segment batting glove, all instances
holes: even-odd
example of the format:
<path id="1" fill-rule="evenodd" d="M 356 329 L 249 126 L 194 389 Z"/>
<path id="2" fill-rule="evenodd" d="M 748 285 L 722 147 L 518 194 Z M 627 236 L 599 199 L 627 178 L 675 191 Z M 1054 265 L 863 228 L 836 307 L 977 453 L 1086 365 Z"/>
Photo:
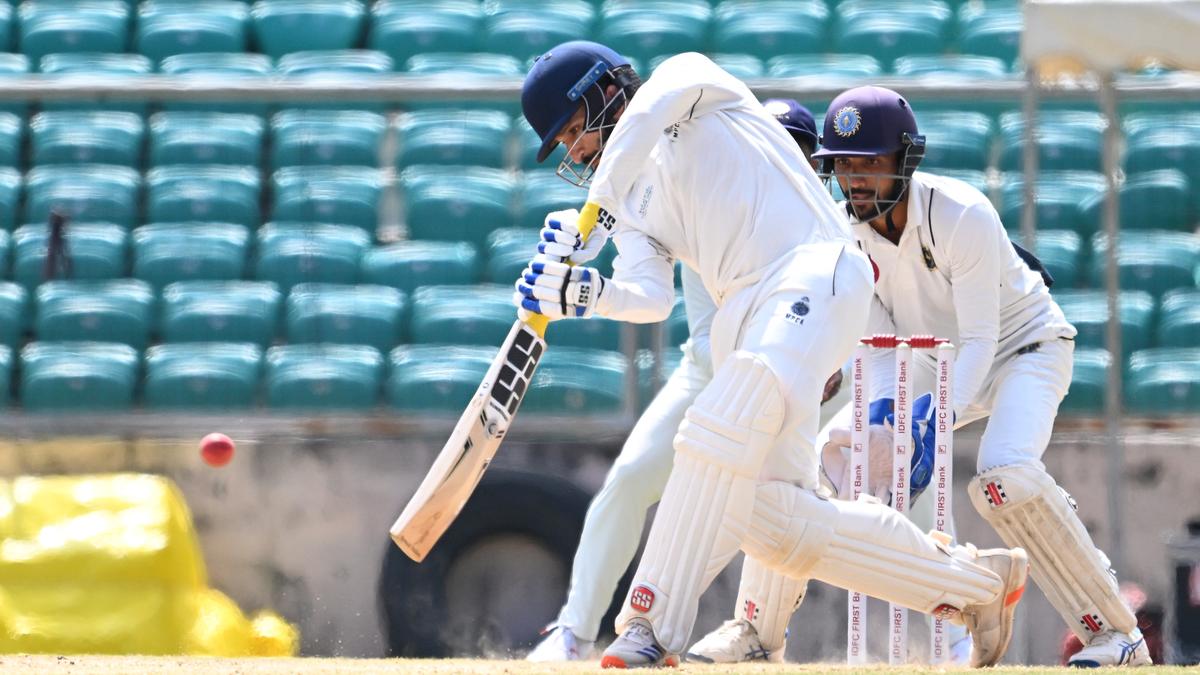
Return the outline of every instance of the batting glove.
<path id="1" fill-rule="evenodd" d="M 608 240 L 611 231 L 605 227 L 595 227 L 585 243 L 581 243 L 579 225 L 580 211 L 573 209 L 548 213 L 541 231 L 541 240 L 538 251 L 549 256 L 556 256 L 577 265 L 588 262 L 596 258 Z"/>
<path id="2" fill-rule="evenodd" d="M 543 315 L 552 320 L 564 318 L 586 318 L 592 316 L 600 296 L 604 292 L 605 280 L 597 269 L 589 267 L 575 267 L 539 255 L 533 259 L 516 284 L 514 303 L 521 310 Z"/>

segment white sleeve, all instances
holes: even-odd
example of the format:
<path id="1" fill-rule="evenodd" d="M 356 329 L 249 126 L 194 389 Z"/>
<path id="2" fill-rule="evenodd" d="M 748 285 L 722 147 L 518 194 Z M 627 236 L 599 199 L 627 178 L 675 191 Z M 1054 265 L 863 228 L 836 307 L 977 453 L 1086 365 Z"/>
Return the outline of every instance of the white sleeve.
<path id="1" fill-rule="evenodd" d="M 895 349 L 871 349 L 871 356 L 869 360 L 870 374 L 869 390 L 870 394 L 869 400 L 873 401 L 880 398 L 895 398 Z M 868 335 L 895 335 L 895 324 L 891 313 L 877 296 L 873 296 L 868 321 Z"/>
<path id="2" fill-rule="evenodd" d="M 660 244 L 644 233 L 634 228 L 617 226 L 611 239 L 619 252 L 613 263 L 613 278 L 606 280 L 604 288 L 597 300 L 596 313 L 606 318 L 636 323 L 655 323 L 667 319 L 674 304 L 674 261 Z"/>
<path id="3" fill-rule="evenodd" d="M 1008 247 L 1009 243 L 995 211 L 987 204 L 978 204 L 963 212 L 949 242 L 950 278 L 959 336 L 958 353 L 955 361 L 953 391 L 955 413 L 961 417 L 966 409 L 976 398 L 994 362 L 999 338 L 1000 290 L 1002 280 L 1000 262 L 1009 253 L 1000 246 Z"/>
<path id="4" fill-rule="evenodd" d="M 712 321 L 717 309 L 715 304 L 705 289 L 699 276 L 687 266 L 683 266 L 682 273 L 683 296 L 689 329 L 689 348 L 693 359 L 700 365 L 710 369 L 712 360 L 710 338 Z"/>
<path id="5" fill-rule="evenodd" d="M 700 53 L 682 53 L 664 61 L 628 102 L 603 149 L 603 155 L 589 189 L 588 200 L 611 211 L 630 190 L 642 167 L 664 131 L 674 124 L 717 110 L 734 107 L 756 101 L 748 87 Z"/>

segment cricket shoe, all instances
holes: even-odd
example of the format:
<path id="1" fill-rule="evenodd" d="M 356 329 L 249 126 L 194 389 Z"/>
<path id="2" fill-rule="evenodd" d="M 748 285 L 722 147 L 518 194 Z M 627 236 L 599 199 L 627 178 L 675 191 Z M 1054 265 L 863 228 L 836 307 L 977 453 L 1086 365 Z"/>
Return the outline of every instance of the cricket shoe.
<path id="1" fill-rule="evenodd" d="M 678 665 L 678 657 L 673 654 L 668 654 L 656 640 L 650 622 L 642 618 L 635 618 L 630 620 L 625 630 L 604 652 L 601 662 L 601 668 L 617 668 L 622 669 L 652 667 L 674 667 Z"/>
<path id="2" fill-rule="evenodd" d="M 783 649 L 771 651 L 764 648 L 753 625 L 745 619 L 733 619 L 727 621 L 693 645 L 686 655 L 686 660 L 704 663 L 735 663 L 753 661 L 783 662 Z"/>
<path id="3" fill-rule="evenodd" d="M 994 665 L 1001 660 L 1011 641 L 1015 609 L 1024 592 L 1029 569 L 1028 556 L 1022 548 L 973 551 L 976 563 L 996 573 L 1004 584 L 995 599 L 987 603 L 963 608 L 961 618 L 971 635 L 973 642 L 970 659 L 970 667 L 985 667 Z"/>
<path id="4" fill-rule="evenodd" d="M 545 636 L 533 650 L 527 655 L 526 660 L 536 662 L 560 662 L 586 660 L 590 658 L 595 644 L 591 641 L 579 639 L 569 627 L 555 625 L 549 627 L 543 632 Z"/>
<path id="5" fill-rule="evenodd" d="M 1136 627 L 1130 635 L 1113 630 L 1105 631 L 1094 636 L 1089 640 L 1088 644 L 1068 660 L 1068 666 L 1083 668 L 1095 668 L 1107 666 L 1153 666 L 1146 643 L 1140 631 Z"/>

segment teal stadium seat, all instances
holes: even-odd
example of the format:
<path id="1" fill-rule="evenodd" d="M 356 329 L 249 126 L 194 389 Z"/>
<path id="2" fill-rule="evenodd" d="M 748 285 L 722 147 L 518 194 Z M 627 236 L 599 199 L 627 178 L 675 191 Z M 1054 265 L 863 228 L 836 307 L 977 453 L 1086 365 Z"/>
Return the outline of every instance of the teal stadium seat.
<path id="1" fill-rule="evenodd" d="M 509 173 L 501 170 L 469 166 L 459 167 L 421 165 L 408 167 L 400 174 L 400 182 L 405 194 L 407 212 L 406 217 L 410 238 L 420 240 L 463 240 L 482 247 L 492 229 L 513 226 L 513 202 L 517 184 Z"/>
<path id="2" fill-rule="evenodd" d="M 265 348 L 271 344 L 277 334 L 281 310 L 282 297 L 275 283 L 259 281 L 189 281 L 170 284 L 162 292 L 160 328 L 163 340 L 170 343 L 181 342 L 226 342 L 249 343 Z"/>
<path id="3" fill-rule="evenodd" d="M 922 113 L 920 121 L 920 130 L 927 140 L 926 154 L 921 164 L 922 170 L 953 169 L 986 170 L 989 164 L 993 127 L 990 118 L 982 113 L 965 111 Z"/>
<path id="4" fill-rule="evenodd" d="M 1106 188 L 1106 182 L 1102 174 L 1090 172 L 1070 171 L 1050 171 L 1041 173 L 1035 183 L 1036 195 L 1036 225 L 1038 229 L 1072 230 L 1083 236 L 1089 236 L 1101 227 L 1086 207 L 1094 200 L 1102 197 Z M 1005 174 L 1001 187 L 998 210 L 1005 227 L 1011 232 L 1019 231 L 1023 206 L 1025 202 L 1023 177 L 1020 173 Z"/>
<path id="5" fill-rule="evenodd" d="M 898 57 L 893 63 L 893 71 L 897 76 L 910 77 L 927 77 L 939 79 L 955 78 L 976 79 L 1004 78 L 1009 75 L 1007 63 L 998 58 L 986 56 L 954 54 L 919 55 Z M 921 126 L 923 131 L 927 113 L 921 113 Z"/>
<path id="6" fill-rule="evenodd" d="M 373 248 L 362 257 L 361 279 L 363 283 L 391 286 L 409 294 L 421 285 L 460 285 L 473 284 L 479 281 L 479 257 L 475 247 L 468 243 L 458 242 L 406 241 Z"/>
<path id="7" fill-rule="evenodd" d="M 49 54 L 86 52 L 103 53 L 125 53 L 129 42 L 130 16 L 130 4 L 124 0 L 78 0 L 71 2 L 51 0 L 27 0 L 19 5 L 18 49 L 35 61 Z"/>
<path id="8" fill-rule="evenodd" d="M 13 40 L 14 29 L 16 22 L 13 4 L 9 3 L 0 3 L 0 49 L 4 52 L 13 52 Z"/>
<path id="9" fill-rule="evenodd" d="M 56 209 L 75 222 L 108 222 L 128 227 L 140 219 L 141 174 L 130 167 L 107 165 L 55 165 L 35 167 L 25 177 L 25 196 L 22 223 L 46 223 L 52 209 Z"/>
<path id="10" fill-rule="evenodd" d="M 947 36 L 951 15 L 949 7 L 939 0 L 928 0 L 898 4 L 885 0 L 844 0 L 838 4 L 833 32 L 833 52 L 864 53 L 874 56 L 887 68 L 897 57 L 922 54 L 939 54 L 947 50 Z"/>
<path id="11" fill-rule="evenodd" d="M 538 231 L 524 228 L 501 228 L 490 233 L 487 240 L 485 272 L 485 280 L 497 284 L 510 284 L 514 283 L 530 261 L 537 253 L 537 247 L 540 240 Z"/>
<path id="12" fill-rule="evenodd" d="M 617 1 L 603 4 L 598 22 L 599 41 L 622 55 L 647 63 L 657 56 L 705 50 L 709 36 L 709 25 L 712 18 L 712 9 L 706 0 L 648 0 L 639 2 Z"/>
<path id="13" fill-rule="evenodd" d="M 522 410 L 531 413 L 553 415 L 615 414 L 622 412 L 625 400 L 624 381 L 629 368 L 628 360 L 619 352 L 568 347 L 556 347 L 547 351 L 538 367 L 522 402 Z"/>
<path id="14" fill-rule="evenodd" d="M 1104 119 L 1098 112 L 1079 110 L 1042 110 L 1038 115 L 1034 135 L 1038 149 L 1039 171 L 1071 170 L 1098 171 L 1102 169 L 1101 155 L 1103 144 Z M 1023 152 L 1025 147 L 1023 114 L 1019 112 L 1009 112 L 1000 116 L 1001 153 L 999 167 L 1003 171 L 1021 171 L 1023 164 Z"/>
<path id="15" fill-rule="evenodd" d="M 8 112 L 0 112 L 0 167 L 16 167 L 21 160 L 25 129 L 24 120 L 20 115 Z"/>
<path id="16" fill-rule="evenodd" d="M 17 221 L 18 205 L 22 197 L 24 180 L 20 172 L 15 169 L 6 167 L 0 167 L 0 229 L 11 231 Z"/>
<path id="17" fill-rule="evenodd" d="M 351 49 L 360 43 L 365 26 L 366 14 L 365 3 L 358 0 L 258 0 L 252 7 L 250 14 L 256 43 L 259 51 L 275 58 L 301 51 Z"/>
<path id="18" fill-rule="evenodd" d="M 1019 52 L 1020 37 L 1023 30 L 1023 19 L 1020 3 L 1002 2 L 966 2 L 960 7 L 958 16 L 959 28 L 958 51 L 964 54 L 989 56 L 1002 59 L 1009 68 L 1016 62 Z"/>
<path id="19" fill-rule="evenodd" d="M 399 168 L 421 164 L 452 165 L 470 165 L 497 168 L 505 167 L 512 119 L 506 112 L 498 110 L 466 110 L 426 109 L 403 114 L 396 121 L 396 130 L 401 141 L 396 163 Z"/>
<path id="20" fill-rule="evenodd" d="M 431 2 L 407 0 L 378 0 L 371 8 L 371 20 L 366 43 L 369 48 L 385 52 L 398 64 L 404 64 L 408 58 L 424 52 L 477 52 L 483 24 L 483 12 L 477 0 L 435 0 Z"/>
<path id="21" fill-rule="evenodd" d="M 272 167 L 276 169 L 293 166 L 319 165 L 362 166 L 378 167 L 380 163 L 380 150 L 386 129 L 386 121 L 383 115 L 368 111 L 285 110 L 274 115 L 271 120 L 272 149 L 271 153 Z"/>
<path id="22" fill-rule="evenodd" d="M 523 78 L 527 70 L 526 66 L 517 58 L 504 54 L 480 53 L 430 53 L 417 53 L 404 63 L 404 71 L 414 75 L 438 75 L 442 81 L 492 83 L 498 78 Z M 488 101 L 471 102 L 466 100 L 438 99 L 408 102 L 407 108 L 411 110 L 433 108 L 471 108 L 502 109 L 511 114 L 520 114 L 519 101 L 514 98 L 506 102 Z"/>
<path id="23" fill-rule="evenodd" d="M 128 410 L 132 406 L 139 373 L 139 353 L 129 345 L 100 342 L 35 342 L 24 347 L 21 352 L 20 398 L 24 410 L 32 412 L 79 412 Z"/>
<path id="24" fill-rule="evenodd" d="M 145 124 L 138 114 L 127 112 L 58 111 L 40 113 L 32 117 L 29 124 L 31 140 L 31 162 L 36 165 L 63 164 L 107 164 L 140 168 L 142 161 L 142 149 L 145 137 Z"/>
<path id="25" fill-rule="evenodd" d="M 135 50 L 157 62 L 169 56 L 187 53 L 241 52 L 247 49 L 249 7 L 247 3 L 235 0 L 149 0 L 138 7 L 135 40 Z"/>
<path id="26" fill-rule="evenodd" d="M 552 171 L 557 167 L 566 153 L 566 149 L 563 144 L 557 144 L 543 162 L 537 163 L 536 157 L 542 141 L 529 125 L 523 116 L 518 114 L 515 123 L 515 133 L 517 148 L 517 167 L 524 170 L 534 170 L 548 167 Z"/>
<path id="27" fill-rule="evenodd" d="M 516 318 L 516 310 L 512 303 L 513 286 L 509 284 L 485 284 L 472 286 L 427 286 L 417 289 L 413 296 L 409 335 L 413 344 L 471 344 L 496 346 L 502 344 Z"/>
<path id="28" fill-rule="evenodd" d="M 1200 289 L 1189 288 L 1170 291 L 1163 296 L 1160 309 L 1160 321 L 1158 331 L 1158 347 L 1193 347 L 1200 344 Z"/>
<path id="29" fill-rule="evenodd" d="M 512 10 L 491 14 L 486 19 L 482 35 L 481 51 L 513 56 L 522 62 L 541 55 L 556 45 L 592 34 L 593 17 L 574 13 L 558 13 L 530 8 L 522 11 Z"/>
<path id="30" fill-rule="evenodd" d="M 145 356 L 146 377 L 144 382 L 143 400 L 146 408 L 154 410 L 206 411 L 251 408 L 255 403 L 262 369 L 263 351 L 259 346 L 252 344 L 219 342 L 215 343 L 191 343 L 158 345 L 147 349 Z"/>
<path id="31" fill-rule="evenodd" d="M 882 74 L 882 67 L 879 61 L 872 56 L 854 53 L 844 54 L 784 54 L 768 59 L 766 66 L 768 76 L 781 78 L 788 77 L 817 76 L 848 79 L 870 79 Z M 821 108 L 812 108 L 819 117 Z"/>
<path id="32" fill-rule="evenodd" d="M 40 72 L 44 74 L 86 76 L 87 81 L 93 83 L 113 77 L 150 74 L 153 70 L 153 63 L 147 58 L 139 54 L 119 53 L 82 53 L 56 53 L 43 56 L 40 61 Z M 119 99 L 89 100 L 81 97 L 70 101 L 46 101 L 41 104 L 42 111 L 63 110 L 80 110 L 93 111 L 98 109 L 136 113 L 143 116 L 147 115 L 148 105 L 144 99 L 131 98 L 127 101 Z"/>
<path id="33" fill-rule="evenodd" d="M 199 221 L 232 223 L 254 228 L 261 224 L 260 201 L 261 186 L 259 172 L 255 166 L 213 165 L 177 165 L 156 167 L 147 173 L 147 219 L 151 222 L 182 222 Z"/>
<path id="34" fill-rule="evenodd" d="M 71 223 L 66 227 L 65 241 L 71 260 L 70 274 L 72 279 L 81 281 L 114 279 L 126 276 L 128 265 L 128 231 L 120 225 L 98 223 Z M 48 240 L 48 225 L 42 223 L 22 226 L 13 233 L 13 279 L 30 291 L 44 280 Z"/>
<path id="35" fill-rule="evenodd" d="M 1077 348 L 1106 348 L 1106 324 L 1109 316 L 1106 294 L 1101 290 L 1056 290 L 1052 295 L 1067 318 L 1078 330 L 1076 341 Z M 1122 348 L 1126 356 L 1134 351 L 1152 346 L 1155 311 L 1155 302 L 1153 296 L 1141 291 L 1122 291 L 1119 297 Z"/>
<path id="36" fill-rule="evenodd" d="M 1108 387 L 1107 377 L 1111 362 L 1110 354 L 1104 349 L 1079 347 L 1074 350 L 1074 360 L 1072 378 L 1067 395 L 1059 405 L 1059 413 L 1064 415 L 1077 414 L 1099 414 L 1103 412 L 1105 397 Z"/>
<path id="37" fill-rule="evenodd" d="M 824 53 L 826 49 L 830 12 L 824 0 L 724 0 L 716 6 L 713 23 L 712 51 L 720 53 L 745 53 L 765 60 L 781 53 Z"/>
<path id="38" fill-rule="evenodd" d="M 665 325 L 666 341 L 666 347 L 676 347 L 685 343 L 689 337 L 690 330 L 687 319 L 685 304 L 681 293 L 677 293 L 674 305 Z"/>
<path id="39" fill-rule="evenodd" d="M 1191 233 L 1151 231 L 1128 231 L 1120 233 L 1116 253 L 1121 289 L 1146 291 L 1159 297 L 1171 289 L 1195 286 L 1194 272 L 1200 263 L 1200 238 Z M 1108 242 L 1105 233 L 1098 233 L 1092 237 L 1092 264 L 1090 272 L 1091 286 L 1103 287 L 1105 261 Z"/>
<path id="40" fill-rule="evenodd" d="M 254 276 L 259 279 L 275 282 L 283 293 L 287 293 L 295 284 L 307 282 L 340 283 L 347 284 L 357 283 L 361 260 L 371 243 L 370 236 L 360 227 L 322 224 L 277 222 L 269 223 L 258 230 Z"/>
<path id="41" fill-rule="evenodd" d="M 1191 186 L 1200 186 L 1200 112 L 1193 110 L 1185 112 L 1161 113 L 1136 113 L 1128 115 L 1123 122 L 1126 135 L 1124 167 L 1128 175 L 1170 167 L 1183 171 L 1187 177 Z M 1200 195 L 1194 195 L 1193 209 L 1200 213 Z"/>
<path id="42" fill-rule="evenodd" d="M 706 54 L 717 65 L 738 79 L 745 80 L 763 77 L 765 73 L 765 66 L 761 59 L 751 54 L 717 53 Z M 660 64 L 674 55 L 662 55 L 651 59 L 650 64 L 650 72 L 654 71 Z"/>
<path id="43" fill-rule="evenodd" d="M 378 404 L 384 367 L 382 355 L 374 348 L 358 345 L 286 345 L 271 348 L 266 355 L 267 372 L 266 379 L 268 405 L 272 408 L 314 412 L 323 411 L 340 412 L 369 410 Z"/>
<path id="44" fill-rule="evenodd" d="M 190 164 L 259 165 L 261 161 L 265 125 L 258 115 L 214 112 L 184 112 L 160 112 L 152 116 L 149 125 L 150 146 L 149 153 L 151 166 Z"/>
<path id="45" fill-rule="evenodd" d="M 273 174 L 273 220 L 313 222 L 360 227 L 373 235 L 378 225 L 378 207 L 385 180 L 378 169 L 365 167 L 337 167 L 313 166 L 309 167 L 291 167 L 278 170 Z"/>
<path id="46" fill-rule="evenodd" d="M 0 344 L 10 349 L 17 347 L 22 340 L 28 327 L 29 306 L 28 293 L 25 288 L 13 282 L 0 281 Z"/>
<path id="47" fill-rule="evenodd" d="M 182 79 L 219 77 L 227 80 L 241 81 L 265 78 L 273 72 L 272 58 L 262 54 L 240 52 L 224 53 L 208 53 L 179 54 L 162 59 L 159 67 L 160 72 L 178 77 Z M 231 100 L 211 102 L 192 102 L 184 101 L 163 103 L 162 108 L 173 111 L 200 111 L 266 115 L 271 108 L 268 104 Z"/>
<path id="48" fill-rule="evenodd" d="M 389 373 L 384 387 L 387 402 L 393 408 L 409 412 L 460 414 L 477 390 L 498 350 L 498 345 L 486 346 L 428 345 L 406 345 L 392 350 L 389 356 Z"/>
<path id="49" fill-rule="evenodd" d="M 936 169 L 936 173 L 941 176 L 958 180 L 968 184 L 985 195 L 989 195 L 991 188 L 987 174 L 983 170 L 963 169 Z"/>
<path id="50" fill-rule="evenodd" d="M 547 214 L 554 211 L 581 207 L 586 197 L 586 191 L 564 180 L 555 173 L 554 169 L 526 171 L 523 177 L 516 213 L 515 224 L 520 227 L 541 230 Z"/>
<path id="51" fill-rule="evenodd" d="M 25 54 L 9 53 L 0 53 L 0 82 L 6 77 L 22 76 L 30 72 L 32 67 L 30 59 Z M 24 117 L 28 111 L 28 102 L 15 101 L 0 103 L 0 111 L 14 114 Z"/>
<path id="52" fill-rule="evenodd" d="M 160 289 L 173 282 L 199 280 L 237 280 L 244 277 L 247 265 L 249 233 L 245 226 L 228 223 L 161 223 L 142 226 L 132 232 L 133 276 L 143 280 Z"/>
<path id="53" fill-rule="evenodd" d="M 291 343 L 328 343 L 368 345 L 384 353 L 405 341 L 406 297 L 402 292 L 392 287 L 366 284 L 351 285 L 306 283 L 294 286 L 286 302 L 286 322 L 287 340 Z"/>
<path id="54" fill-rule="evenodd" d="M 39 341 L 93 341 L 122 343 L 140 350 L 147 345 L 155 302 L 154 292 L 148 284 L 134 278 L 103 281 L 52 281 L 43 283 L 37 288 L 34 331 Z"/>
<path id="55" fill-rule="evenodd" d="M 293 52 L 279 58 L 276 64 L 276 72 L 289 77 L 310 76 L 343 76 L 376 75 L 390 72 L 393 68 L 393 60 L 384 53 L 372 50 L 349 49 L 323 50 Z M 338 104 L 343 109 L 348 105 Z"/>
<path id="56" fill-rule="evenodd" d="M 1188 179 L 1181 171 L 1172 168 L 1152 170 L 1128 175 L 1119 189 L 1120 211 L 1120 226 L 1122 231 L 1155 229 L 1193 232 L 1196 227 Z M 1089 219 L 1099 227 L 1103 227 L 1104 193 L 1092 197 L 1084 206 Z"/>
<path id="57" fill-rule="evenodd" d="M 1078 233 L 1068 230 L 1039 230 L 1036 234 L 1035 253 L 1055 279 L 1055 289 L 1065 289 L 1077 286 L 1082 277 L 1082 260 L 1081 245 L 1082 239 Z"/>
<path id="58" fill-rule="evenodd" d="M 1156 416 L 1175 414 L 1194 414 L 1200 411 L 1200 347 L 1150 349 L 1136 352 L 1130 357 L 1127 370 L 1126 403 L 1131 411 Z"/>
<path id="59" fill-rule="evenodd" d="M 605 318 L 595 316 L 590 318 L 565 321 L 556 321 L 552 327 L 548 328 L 547 333 L 555 348 L 564 347 L 573 347 L 614 351 L 621 351 L 621 334 L 623 323 Z"/>

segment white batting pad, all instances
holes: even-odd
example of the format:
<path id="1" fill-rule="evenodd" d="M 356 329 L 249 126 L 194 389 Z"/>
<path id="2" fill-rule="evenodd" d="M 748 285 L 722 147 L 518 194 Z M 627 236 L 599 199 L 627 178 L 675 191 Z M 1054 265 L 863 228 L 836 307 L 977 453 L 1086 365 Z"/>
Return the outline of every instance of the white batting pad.
<path id="1" fill-rule="evenodd" d="M 994 600 L 1004 585 L 997 574 L 975 563 L 974 548 L 950 545 L 948 537 L 937 538 L 923 533 L 905 517 L 868 496 L 855 501 L 828 500 L 784 482 L 759 483 L 751 529 L 743 548 L 770 567 L 796 577 L 809 577 L 926 613 L 934 613 L 949 608 L 958 609 Z"/>
<path id="2" fill-rule="evenodd" d="M 972 478 L 968 490 L 972 504 L 1008 545 L 1024 547 L 1029 554 L 1033 579 L 1079 638 L 1086 644 L 1093 635 L 1111 629 L 1130 634 L 1136 626 L 1136 619 L 1119 597 L 1117 581 L 1109 566 L 1109 560 L 1094 544 L 1076 512 L 1073 501 L 1045 471 L 1030 465 L 1011 465 L 991 469 Z"/>
<path id="3" fill-rule="evenodd" d="M 771 653 L 784 648 L 788 624 L 792 615 L 801 604 L 808 580 L 793 578 L 771 570 L 748 555 L 743 564 L 735 613 L 735 618 L 747 619 L 754 627 L 762 646 Z"/>
<path id="4" fill-rule="evenodd" d="M 750 352 L 738 351 L 729 356 L 687 412 L 674 441 L 675 460 L 627 601 L 617 619 L 617 632 L 622 632 L 630 618 L 641 615 L 651 622 L 657 640 L 668 652 L 681 654 L 692 631 L 700 595 L 739 549 L 753 511 L 757 477 L 783 423 L 786 402 L 775 375 L 763 361 Z"/>

